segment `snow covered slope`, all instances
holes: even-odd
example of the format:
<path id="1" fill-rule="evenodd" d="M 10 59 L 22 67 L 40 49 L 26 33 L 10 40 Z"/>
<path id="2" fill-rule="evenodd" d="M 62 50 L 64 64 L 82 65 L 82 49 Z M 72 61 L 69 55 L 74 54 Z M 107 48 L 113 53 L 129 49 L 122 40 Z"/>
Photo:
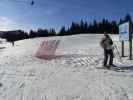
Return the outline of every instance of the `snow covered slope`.
<path id="1" fill-rule="evenodd" d="M 61 37 L 39 38 L 24 40 L 16 42 L 14 47 L 13 47 L 6 43 L 1 46 L 6 48 L 0 49 L 0 81 L 1 85 L 0 90 L 0 100 L 133 100 L 133 70 L 132 66 L 128 66 L 133 64 L 133 61 L 129 61 L 128 58 L 123 58 L 124 66 L 119 60 L 117 55 L 114 62 L 114 63 L 121 66 L 112 68 L 111 70 L 100 69 L 102 66 L 103 52 L 99 45 L 99 42 L 101 38 L 101 35 L 75 35 L 73 36 Z M 44 40 L 50 40 L 57 39 L 61 40 L 56 52 L 56 58 L 50 60 L 45 60 L 39 59 L 34 56 L 40 44 Z M 120 49 L 120 44 L 117 35 L 112 35 L 113 39 Z"/>

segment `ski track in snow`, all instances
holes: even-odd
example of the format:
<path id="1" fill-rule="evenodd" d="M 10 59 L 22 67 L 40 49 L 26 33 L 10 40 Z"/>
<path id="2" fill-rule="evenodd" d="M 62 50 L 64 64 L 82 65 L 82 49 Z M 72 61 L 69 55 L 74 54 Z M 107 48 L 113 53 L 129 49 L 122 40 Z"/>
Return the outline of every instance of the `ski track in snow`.
<path id="1" fill-rule="evenodd" d="M 91 46 L 89 49 L 88 43 L 84 45 L 84 49 L 77 49 L 79 54 L 67 54 L 69 51 L 68 46 L 64 52 L 68 52 L 60 56 L 55 57 L 55 59 L 49 60 L 51 61 L 35 58 L 33 54 L 34 54 L 33 50 L 37 50 L 37 48 L 43 39 L 48 39 L 46 38 L 41 38 L 39 39 L 24 40 L 17 42 L 17 46 L 13 47 L 9 47 L 4 51 L 3 49 L 0 59 L 0 82 L 2 85 L 0 88 L 0 100 L 133 100 L 133 75 L 132 70 L 120 70 L 115 68 L 115 67 L 110 70 L 100 69 L 96 69 L 102 67 L 102 54 L 99 54 L 99 52 L 93 53 L 90 51 L 96 51 L 95 45 L 93 50 Z M 66 45 L 69 41 L 73 42 L 81 39 L 84 42 L 81 44 L 81 48 L 83 48 L 82 45 L 88 41 L 89 35 L 75 35 L 77 36 L 63 37 L 62 40 Z M 123 64 L 116 57 L 114 63 Z M 127 64 L 132 62 L 126 60 L 122 60 Z M 30 42 L 31 48 L 26 48 L 28 47 L 27 42 Z M 99 34 L 97 39 L 100 39 Z M 95 39 L 97 37 L 91 36 Z M 59 40 L 61 38 L 55 37 Z M 63 46 L 61 44 L 60 48 Z M 27 50 L 22 50 L 25 48 Z M 72 49 L 76 49 L 76 47 Z M 81 52 L 85 54 L 81 54 Z M 78 46 L 80 47 L 79 43 Z M 71 51 L 74 52 L 76 51 Z"/>

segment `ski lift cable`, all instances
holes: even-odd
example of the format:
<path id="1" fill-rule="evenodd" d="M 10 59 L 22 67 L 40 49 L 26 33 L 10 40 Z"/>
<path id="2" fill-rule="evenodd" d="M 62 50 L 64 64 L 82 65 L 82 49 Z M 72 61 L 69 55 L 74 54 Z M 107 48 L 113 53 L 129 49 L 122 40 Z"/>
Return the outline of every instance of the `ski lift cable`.
<path id="1" fill-rule="evenodd" d="M 32 5 L 32 6 L 36 4 L 40 6 L 49 6 L 49 5 L 53 6 L 54 4 L 53 3 L 45 2 L 46 3 L 42 2 L 38 1 L 38 2 L 35 0 L 0 0 L 1 3 L 1 1 L 5 1 L 8 2 L 6 1 L 16 3 L 20 4 L 18 3 L 23 4 L 28 4 Z"/>
<path id="2" fill-rule="evenodd" d="M 30 5 L 34 5 L 35 1 L 33 0 L 5 0 L 6 1 L 18 3 L 28 3 L 29 1 Z M 3 1 L 4 1 L 4 0 L 3 0 Z"/>
<path id="3" fill-rule="evenodd" d="M 55 4 L 45 2 L 45 3 L 40 2 L 36 2 L 36 0 L 0 0 L 1 3 L 1 1 L 13 3 L 24 4 L 28 4 L 32 6 L 36 4 L 40 7 L 41 6 L 50 6 L 48 5 L 53 6 Z"/>
<path id="4" fill-rule="evenodd" d="M 8 2 L 28 2 L 29 0 L 3 0 L 3 1 L 8 1 Z M 31 0 L 30 1 L 31 1 Z"/>

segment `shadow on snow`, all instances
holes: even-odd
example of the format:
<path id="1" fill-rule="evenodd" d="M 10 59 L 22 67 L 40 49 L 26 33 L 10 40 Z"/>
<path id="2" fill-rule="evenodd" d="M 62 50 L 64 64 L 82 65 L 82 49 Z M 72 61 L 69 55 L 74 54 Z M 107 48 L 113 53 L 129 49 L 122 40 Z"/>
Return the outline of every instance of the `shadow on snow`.
<path id="1" fill-rule="evenodd" d="M 117 71 L 133 71 L 133 65 L 124 65 L 120 64 L 122 65 L 113 65 L 112 70 Z"/>

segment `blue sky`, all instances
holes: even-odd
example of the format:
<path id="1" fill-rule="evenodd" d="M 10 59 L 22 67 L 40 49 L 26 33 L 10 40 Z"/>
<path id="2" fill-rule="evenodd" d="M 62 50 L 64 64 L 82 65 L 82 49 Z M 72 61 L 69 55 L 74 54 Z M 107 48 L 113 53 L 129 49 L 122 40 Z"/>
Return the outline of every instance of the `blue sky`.
<path id="1" fill-rule="evenodd" d="M 95 19 L 99 21 L 100 20 L 104 18 L 106 18 L 110 20 L 115 20 L 119 21 L 120 18 L 125 16 L 128 12 L 132 17 L 133 15 L 133 6 L 132 8 L 133 1 L 131 0 L 34 0 L 35 3 L 32 7 L 30 4 L 31 0 L 0 0 L 0 30 L 5 30 L 22 29 L 28 31 L 31 29 L 44 28 L 52 28 L 50 27 L 56 28 L 57 31 L 61 26 L 66 25 L 66 26 L 70 25 L 72 21 L 79 21 L 82 19 L 89 22 L 93 21 Z"/>

